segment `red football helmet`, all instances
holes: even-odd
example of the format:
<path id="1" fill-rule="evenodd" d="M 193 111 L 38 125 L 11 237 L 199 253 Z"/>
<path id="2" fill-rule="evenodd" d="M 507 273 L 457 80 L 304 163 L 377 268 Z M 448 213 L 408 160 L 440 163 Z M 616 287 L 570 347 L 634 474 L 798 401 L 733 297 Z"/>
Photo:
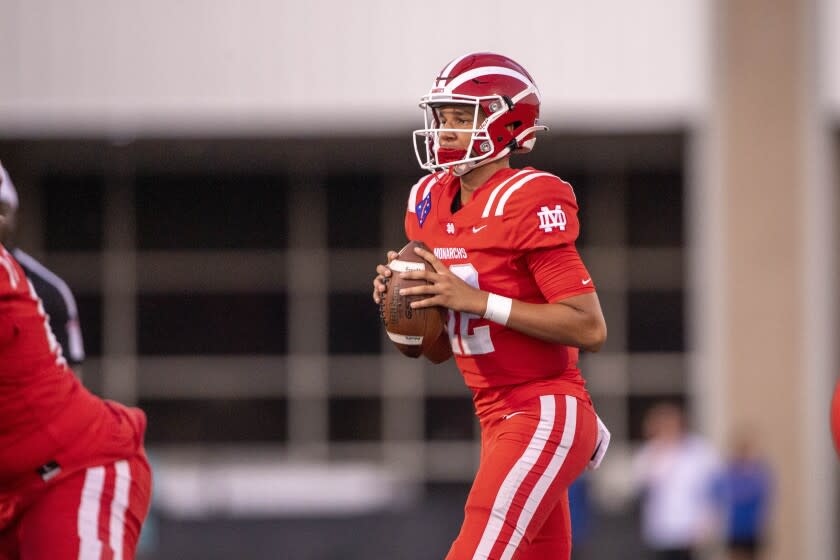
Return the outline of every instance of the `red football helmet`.
<path id="1" fill-rule="evenodd" d="M 415 152 L 422 168 L 431 171 L 448 168 L 460 176 L 477 167 L 513 153 L 525 153 L 531 150 L 536 140 L 535 132 L 548 129 L 538 123 L 541 97 L 538 88 L 525 68 L 506 56 L 492 53 L 470 53 L 449 62 L 437 77 L 429 93 L 421 98 L 420 106 L 425 112 L 425 128 L 414 131 Z M 474 106 L 474 124 L 472 129 L 441 129 L 435 108 L 452 104 Z M 438 140 L 440 131 L 471 132 L 470 149 L 460 151 L 441 149 Z M 421 155 L 419 143 L 425 144 L 425 160 Z M 479 108 L 487 118 L 480 122 Z"/>

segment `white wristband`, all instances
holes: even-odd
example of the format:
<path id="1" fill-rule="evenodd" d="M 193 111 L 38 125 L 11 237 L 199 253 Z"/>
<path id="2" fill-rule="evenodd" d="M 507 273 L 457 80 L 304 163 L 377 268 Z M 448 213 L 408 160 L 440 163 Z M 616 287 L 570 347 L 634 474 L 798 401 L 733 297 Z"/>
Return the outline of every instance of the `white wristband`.
<path id="1" fill-rule="evenodd" d="M 493 293 L 489 293 L 487 301 L 486 310 L 483 317 L 486 319 L 502 325 L 506 325 L 510 315 L 512 304 L 512 299 L 507 297 L 501 296 Z"/>

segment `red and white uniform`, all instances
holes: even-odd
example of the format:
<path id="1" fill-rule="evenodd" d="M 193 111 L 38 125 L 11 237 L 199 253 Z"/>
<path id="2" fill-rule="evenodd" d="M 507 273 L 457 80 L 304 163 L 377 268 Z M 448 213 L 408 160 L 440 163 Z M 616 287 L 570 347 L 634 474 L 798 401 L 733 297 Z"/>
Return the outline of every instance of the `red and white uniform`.
<path id="1" fill-rule="evenodd" d="M 141 410 L 98 398 L 83 387 L 69 368 L 51 331 L 41 303 L 21 267 L 0 244 L 0 559 L 64 559 L 133 558 L 139 531 L 148 509 L 151 490 L 151 477 L 143 446 L 146 418 Z"/>
<path id="2" fill-rule="evenodd" d="M 590 461 L 597 438 L 596 417 L 578 367 L 578 349 L 536 339 L 473 314 L 450 311 L 447 326 L 456 362 L 470 388 L 482 428 L 482 462 L 467 504 L 464 525 L 446 560 L 513 558 L 524 560 L 567 558 L 571 547 L 566 489 Z M 572 186 L 553 175 L 530 168 L 514 169 L 501 169 L 473 193 L 472 200 L 452 214 L 452 200 L 460 195 L 460 179 L 452 173 L 441 172 L 423 177 L 410 191 L 405 222 L 407 238 L 424 242 L 450 270 L 474 287 L 528 303 L 552 303 L 596 289 L 574 245 L 579 229 L 576 201 Z"/>

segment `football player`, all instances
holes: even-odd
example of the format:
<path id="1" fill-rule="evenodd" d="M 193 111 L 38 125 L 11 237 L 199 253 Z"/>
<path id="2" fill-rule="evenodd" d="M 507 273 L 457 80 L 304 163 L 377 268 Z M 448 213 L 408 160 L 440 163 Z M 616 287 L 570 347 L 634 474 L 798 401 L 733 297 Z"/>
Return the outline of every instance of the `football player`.
<path id="1" fill-rule="evenodd" d="M 0 243 L 0 560 L 61 560 L 132 559 L 142 524 L 148 510 L 151 490 L 151 475 L 143 447 L 146 418 L 141 410 L 98 398 L 85 389 L 71 370 L 51 329 L 42 303 L 21 267 L 4 246 Z M 0 213 L 0 227 L 8 217 Z"/>
<path id="2" fill-rule="evenodd" d="M 415 131 L 415 149 L 422 168 L 430 171 L 409 192 L 404 228 L 409 239 L 423 241 L 432 251 L 416 250 L 435 270 L 400 273 L 407 278 L 427 280 L 428 285 L 404 289 L 402 294 L 428 296 L 411 307 L 442 306 L 448 310 L 448 338 L 458 366 L 472 394 L 482 438 L 480 465 L 467 501 L 463 525 L 446 558 L 450 560 L 495 559 L 540 560 L 568 559 L 572 553 L 567 489 L 586 467 L 597 467 L 608 445 L 609 433 L 597 417 L 577 364 L 579 349 L 597 352 L 606 340 L 606 326 L 593 281 L 574 245 L 579 232 L 578 207 L 572 186 L 554 175 L 528 167 L 516 170 L 509 165 L 510 154 L 530 152 L 543 126 L 539 123 L 540 91 L 524 67 L 507 57 L 491 53 L 471 53 L 452 60 L 440 72 L 420 104 L 426 116 L 425 128 Z M 393 272 L 385 264 L 377 265 L 373 297 L 378 304 Z M 388 252 L 389 263 L 397 253 Z"/>
<path id="3" fill-rule="evenodd" d="M 4 217 L 0 225 L 0 241 L 12 254 L 15 260 L 20 264 L 42 302 L 53 332 L 62 348 L 63 354 L 69 365 L 75 373 L 81 375 L 81 368 L 84 356 L 83 340 L 75 298 L 67 284 L 59 277 L 34 258 L 15 245 L 14 240 L 17 225 L 18 201 L 17 191 L 7 171 L 0 161 L 0 217 Z"/>

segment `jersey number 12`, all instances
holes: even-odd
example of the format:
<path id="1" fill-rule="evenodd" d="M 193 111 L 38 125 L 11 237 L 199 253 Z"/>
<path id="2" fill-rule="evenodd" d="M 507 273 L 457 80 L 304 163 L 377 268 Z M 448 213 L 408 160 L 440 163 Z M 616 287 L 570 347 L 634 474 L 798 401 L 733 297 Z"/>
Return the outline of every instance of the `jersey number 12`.
<path id="1" fill-rule="evenodd" d="M 455 354 L 464 355 L 477 355 L 490 353 L 495 350 L 490 336 L 490 325 L 485 325 L 473 328 L 470 334 L 470 321 L 480 319 L 478 315 L 470 313 L 449 310 L 447 326 L 451 344 Z M 453 273 L 474 288 L 479 289 L 478 272 L 472 264 L 459 264 L 448 267 Z"/>

